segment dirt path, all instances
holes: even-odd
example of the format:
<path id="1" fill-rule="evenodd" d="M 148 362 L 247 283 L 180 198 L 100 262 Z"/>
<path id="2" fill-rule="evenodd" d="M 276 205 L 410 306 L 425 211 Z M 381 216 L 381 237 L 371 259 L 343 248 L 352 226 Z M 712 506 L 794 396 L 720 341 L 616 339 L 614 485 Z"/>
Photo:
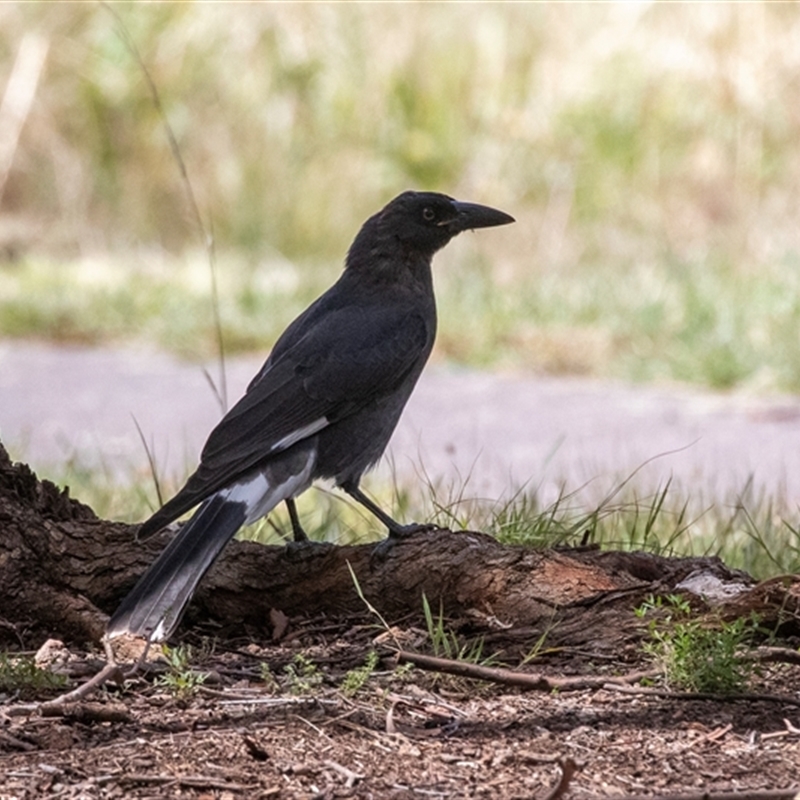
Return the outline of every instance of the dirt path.
<path id="1" fill-rule="evenodd" d="M 499 498 L 523 484 L 538 488 L 546 500 L 555 496 L 563 480 L 569 490 L 581 489 L 591 501 L 647 462 L 632 481 L 639 492 L 651 491 L 668 478 L 704 500 L 731 500 L 753 477 L 753 489 L 786 500 L 791 508 L 800 501 L 800 397 L 761 398 L 704 393 L 681 388 L 644 387 L 577 379 L 481 373 L 434 365 L 427 370 L 410 402 L 379 473 L 412 477 L 422 471 L 432 478 L 459 486 L 468 478 L 467 495 Z M 0 344 L 0 435 L 14 458 L 26 460 L 44 475 L 54 466 L 76 456 L 87 466 L 103 465 L 122 474 L 147 463 L 134 418 L 153 447 L 161 469 L 183 474 L 194 464 L 205 437 L 220 415 L 219 406 L 200 365 L 182 362 L 164 353 L 140 350 L 63 347 L 7 339 Z M 235 401 L 261 363 L 260 357 L 232 358 L 227 367 L 229 395 Z"/>

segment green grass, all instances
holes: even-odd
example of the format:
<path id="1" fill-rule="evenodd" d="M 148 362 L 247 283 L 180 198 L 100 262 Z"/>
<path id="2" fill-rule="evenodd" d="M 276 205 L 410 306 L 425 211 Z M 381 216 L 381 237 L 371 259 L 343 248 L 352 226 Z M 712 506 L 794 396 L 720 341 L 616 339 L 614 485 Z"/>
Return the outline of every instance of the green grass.
<path id="1" fill-rule="evenodd" d="M 41 697 L 43 693 L 54 694 L 66 688 L 69 682 L 65 676 L 37 667 L 32 656 L 14 656 L 4 653 L 0 653 L 0 695 L 11 695 L 16 698 L 23 701 Z"/>
<path id="2" fill-rule="evenodd" d="M 363 486 L 394 518 L 433 523 L 456 530 L 466 529 L 484 531 L 504 543 L 540 547 L 594 543 L 604 549 L 641 550 L 667 555 L 717 555 L 730 567 L 739 568 L 758 578 L 800 572 L 800 533 L 797 529 L 795 512 L 775 498 L 756 494 L 744 485 L 738 494 L 706 501 L 688 488 L 668 482 L 652 494 L 643 496 L 623 484 L 599 501 L 590 501 L 584 493 L 563 491 L 554 502 L 543 506 L 534 489 L 521 489 L 504 500 L 489 501 L 471 496 L 468 483 L 440 486 L 423 477 L 412 484 L 370 476 Z M 75 458 L 44 476 L 63 486 L 70 486 L 70 495 L 90 505 L 101 517 L 135 522 L 146 518 L 157 505 L 151 476 L 141 469 L 126 477 L 85 467 Z M 303 494 L 297 501 L 302 523 L 312 539 L 343 544 L 357 544 L 380 540 L 386 532 L 374 518 L 340 491 L 321 486 Z M 265 520 L 243 530 L 239 537 L 276 545 L 291 539 L 291 524 L 282 505 Z M 162 490 L 169 496 L 180 487 L 177 482 L 162 480 Z"/>
<path id="3" fill-rule="evenodd" d="M 166 671 L 156 679 L 155 685 L 160 686 L 176 699 L 186 700 L 194 696 L 207 679 L 209 674 L 193 669 L 192 663 L 195 656 L 191 647 L 182 645 L 174 648 L 162 645 L 162 651 L 167 667 Z"/>
<path id="4" fill-rule="evenodd" d="M 675 594 L 664 599 L 651 597 L 634 612 L 639 618 L 648 619 L 649 641 L 645 642 L 644 650 L 662 666 L 668 686 L 686 691 L 731 695 L 740 694 L 748 689 L 751 678 L 756 670 L 756 661 L 747 653 L 760 631 L 758 617 L 754 614 L 749 617 L 741 617 L 729 622 L 719 619 L 694 619 L 690 604 Z"/>
<path id="5" fill-rule="evenodd" d="M 108 263 L 101 261 L 59 263 L 40 260 L 0 267 L 0 334 L 97 344 L 143 339 L 190 358 L 206 358 L 216 353 L 216 340 L 212 323 L 209 264 L 201 256 L 182 260 L 160 259 L 158 263 L 134 268 L 125 263 Z M 252 269 L 222 260 L 219 303 L 226 349 L 232 352 L 257 348 L 264 350 L 326 285 L 328 276 L 318 272 L 316 278 L 301 282 L 295 267 L 282 261 Z"/>
<path id="6" fill-rule="evenodd" d="M 440 605 L 438 614 L 434 615 L 427 598 L 423 592 L 422 599 L 422 605 L 430 647 L 434 656 L 454 660 L 462 661 L 483 666 L 490 666 L 498 662 L 496 654 L 487 654 L 484 649 L 484 636 L 469 640 L 465 640 L 450 628 L 445 620 L 443 610 Z"/>
<path id="7" fill-rule="evenodd" d="M 647 382 L 686 382 L 721 389 L 737 388 L 760 392 L 800 390 L 800 348 L 796 345 L 800 323 L 800 268 L 790 261 L 751 275 L 733 276 L 731 268 L 669 263 L 631 268 L 626 276 L 613 269 L 582 269 L 581 274 L 550 275 L 546 280 L 526 280 L 511 289 L 494 283 L 486 254 L 492 244 L 475 237 L 442 253 L 435 269 L 441 325 L 433 359 L 486 368 L 496 367 Z M 210 281 L 207 263 L 199 256 L 136 271 L 119 264 L 32 261 L 0 268 L 0 335 L 102 344 L 142 339 L 192 359 L 213 359 L 217 344 L 211 319 Z M 218 302 L 226 352 L 255 350 L 266 353 L 284 327 L 337 277 L 340 267 L 335 262 L 315 269 L 278 262 L 251 269 L 222 259 Z"/>
<path id="8" fill-rule="evenodd" d="M 585 544 L 594 544 L 604 549 L 643 550 L 665 555 L 718 556 L 729 566 L 742 569 L 759 578 L 800 571 L 800 537 L 794 525 L 794 512 L 769 498 L 748 496 L 745 490 L 741 496 L 704 505 L 691 491 L 668 484 L 652 495 L 641 496 L 627 489 L 592 506 L 587 506 L 585 499 L 565 493 L 550 505 L 543 507 L 534 493 L 520 493 L 510 500 L 497 503 L 475 502 L 461 498 L 433 518 L 446 524 L 458 523 L 468 528 L 487 532 L 505 543 L 539 547 Z"/>

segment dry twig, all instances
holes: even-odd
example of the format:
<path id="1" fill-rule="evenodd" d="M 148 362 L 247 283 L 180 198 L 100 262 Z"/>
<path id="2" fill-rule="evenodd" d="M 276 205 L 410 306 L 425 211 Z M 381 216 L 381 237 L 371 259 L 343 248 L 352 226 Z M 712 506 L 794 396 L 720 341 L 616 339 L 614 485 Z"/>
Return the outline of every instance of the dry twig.
<path id="1" fill-rule="evenodd" d="M 782 695 L 761 694 L 759 693 L 723 694 L 699 692 L 677 692 L 661 689 L 631 686 L 620 683 L 608 683 L 602 688 L 628 694 L 643 695 L 679 700 L 695 700 L 725 702 L 738 701 L 781 703 L 800 707 L 800 698 Z"/>
<path id="2" fill-rule="evenodd" d="M 545 796 L 544 800 L 556 800 L 562 796 L 568 789 L 572 778 L 579 768 L 576 762 L 572 758 L 568 757 L 560 762 L 562 772 L 559 780 L 550 792 Z"/>
<path id="3" fill-rule="evenodd" d="M 800 664 L 800 651 L 789 648 L 770 646 L 772 647 L 763 646 L 765 647 L 759 647 L 752 651 L 751 657 L 761 663 L 781 663 Z"/>
<path id="4" fill-rule="evenodd" d="M 252 791 L 255 786 L 222 781 L 212 777 L 199 775 L 193 776 L 189 775 L 185 776 L 136 774 L 121 775 L 117 781 L 122 784 L 145 784 L 166 786 L 176 784 L 184 788 L 200 788 L 236 792 Z"/>
<path id="5" fill-rule="evenodd" d="M 733 729 L 733 725 L 729 723 L 723 727 L 717 728 L 693 740 L 681 748 L 681 750 L 689 750 L 703 743 L 710 742 L 717 742 Z"/>
<path id="6" fill-rule="evenodd" d="M 711 792 L 703 791 L 658 795 L 619 795 L 614 800 L 794 800 L 800 793 L 800 785 L 791 788 L 776 790 L 747 790 L 724 792 Z M 585 800 L 606 800 L 604 796 L 596 795 L 585 796 Z"/>
<path id="7" fill-rule="evenodd" d="M 657 670 L 641 671 L 620 676 L 610 679 L 606 676 L 552 677 L 536 673 L 526 673 L 500 668 L 480 666 L 472 663 L 408 652 L 400 650 L 396 652 L 398 663 L 410 663 L 426 670 L 450 674 L 538 691 L 574 691 L 604 688 L 612 680 L 621 684 L 633 683 L 644 678 L 653 678 L 661 673 Z"/>
<path id="8" fill-rule="evenodd" d="M 363 779 L 366 776 L 356 773 L 340 764 L 331 760 L 325 760 L 323 764 L 341 775 L 346 779 L 345 785 L 347 789 L 352 789 L 356 783 Z"/>
<path id="9" fill-rule="evenodd" d="M 99 688 L 109 681 L 113 681 L 117 683 L 122 683 L 123 675 L 121 668 L 115 662 L 111 661 L 104 666 L 102 670 L 80 686 L 74 690 L 60 696 L 49 703 L 42 705 L 54 706 L 71 704 L 77 702 L 86 698 Z"/>
<path id="10" fill-rule="evenodd" d="M 104 712 L 97 710 L 104 708 L 101 704 L 86 704 L 81 702 L 96 690 L 110 680 L 121 683 L 123 676 L 122 671 L 117 664 L 112 662 L 107 664 L 102 670 L 79 687 L 48 702 L 22 704 L 6 708 L 5 712 L 9 717 L 18 716 L 28 716 L 36 714 L 46 717 L 74 716 L 81 719 L 92 719 L 102 721 L 123 721 L 123 714 L 118 707 L 110 707 Z"/>
<path id="11" fill-rule="evenodd" d="M 800 735 L 800 729 L 793 725 L 787 718 L 783 720 L 785 726 L 785 730 L 760 734 L 760 740 L 764 741 L 775 738 L 779 738 L 787 736 L 791 736 Z"/>
<path id="12" fill-rule="evenodd" d="M 38 710 L 41 717 L 56 717 L 65 718 L 71 721 L 86 723 L 91 722 L 130 722 L 132 718 L 130 713 L 126 706 L 116 703 L 111 704 L 95 703 L 68 703 L 59 702 L 55 703 L 42 703 Z"/>

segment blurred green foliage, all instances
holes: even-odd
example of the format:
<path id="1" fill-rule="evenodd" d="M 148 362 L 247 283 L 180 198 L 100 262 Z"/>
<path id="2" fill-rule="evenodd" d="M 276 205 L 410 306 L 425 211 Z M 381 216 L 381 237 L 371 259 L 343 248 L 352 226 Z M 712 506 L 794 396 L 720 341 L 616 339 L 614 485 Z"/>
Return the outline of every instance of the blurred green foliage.
<path id="1" fill-rule="evenodd" d="M 232 348 L 265 347 L 293 313 L 333 279 L 358 225 L 397 192 L 410 187 L 438 190 L 509 210 L 519 223 L 502 231 L 463 238 L 439 257 L 436 277 L 443 317 L 437 355 L 476 363 L 625 377 L 698 381 L 717 387 L 800 388 L 797 350 L 800 178 L 799 8 L 790 4 L 668 4 L 643 2 L 595 4 L 113 4 L 8 4 L 0 6 L 0 93 L 7 84 L 26 37 L 47 42 L 47 60 L 17 143 L 0 136 L 0 163 L 10 163 L 0 205 L 0 333 L 92 340 L 145 335 L 194 356 L 213 352 L 207 268 L 203 275 L 202 241 L 147 82 L 123 38 L 118 14 L 156 84 L 220 258 L 223 329 Z"/>

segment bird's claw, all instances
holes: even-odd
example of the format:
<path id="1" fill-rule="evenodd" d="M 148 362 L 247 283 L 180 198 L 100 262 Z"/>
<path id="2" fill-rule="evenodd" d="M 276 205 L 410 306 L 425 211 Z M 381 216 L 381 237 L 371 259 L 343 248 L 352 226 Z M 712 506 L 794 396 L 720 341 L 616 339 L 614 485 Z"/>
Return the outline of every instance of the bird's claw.
<path id="1" fill-rule="evenodd" d="M 383 540 L 377 543 L 372 552 L 371 559 L 377 559 L 381 560 L 385 559 L 396 544 L 401 541 L 417 533 L 426 532 L 430 532 L 438 527 L 430 523 L 411 523 L 404 525 L 398 525 L 389 529 L 389 535 Z"/>
<path id="2" fill-rule="evenodd" d="M 393 528 L 389 528 L 388 539 L 401 539 L 406 538 L 414 534 L 422 532 L 429 532 L 435 529 L 437 526 L 431 523 L 411 523 L 404 525 L 398 525 Z"/>
<path id="3" fill-rule="evenodd" d="M 292 541 L 286 542 L 284 549 L 285 557 L 291 561 L 301 561 L 319 553 L 321 549 L 330 549 L 334 546 L 329 542 L 322 542 L 310 540 Z"/>

